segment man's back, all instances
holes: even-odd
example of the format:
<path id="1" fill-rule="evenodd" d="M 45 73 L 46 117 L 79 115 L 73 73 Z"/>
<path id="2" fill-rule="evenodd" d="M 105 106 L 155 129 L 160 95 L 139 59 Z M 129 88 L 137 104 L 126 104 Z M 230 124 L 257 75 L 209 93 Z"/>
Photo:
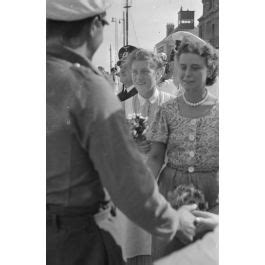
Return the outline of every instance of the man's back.
<path id="1" fill-rule="evenodd" d="M 78 63 L 74 64 L 59 57 L 68 56 L 68 50 L 61 50 L 55 55 L 51 56 L 48 51 L 47 62 L 47 144 L 47 203 L 67 206 L 85 206 L 94 205 L 96 202 L 104 200 L 104 192 L 97 173 L 94 168 L 93 164 L 86 150 L 82 144 L 82 136 L 79 128 L 81 120 L 78 121 L 77 114 L 82 108 L 82 94 L 92 93 L 93 86 L 84 88 L 81 84 L 78 68 L 83 67 Z M 97 76 L 91 69 L 90 74 L 91 78 L 97 78 Z M 89 117 L 85 120 L 89 129 L 90 122 Z M 77 55 L 76 62 L 79 59 Z"/>

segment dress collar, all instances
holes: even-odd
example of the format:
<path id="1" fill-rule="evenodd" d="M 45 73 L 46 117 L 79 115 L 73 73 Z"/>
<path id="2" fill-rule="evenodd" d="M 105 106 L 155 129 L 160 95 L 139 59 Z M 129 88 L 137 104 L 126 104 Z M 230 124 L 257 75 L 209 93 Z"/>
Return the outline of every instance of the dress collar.
<path id="1" fill-rule="evenodd" d="M 147 100 L 152 104 L 156 102 L 158 98 L 159 94 L 159 92 L 157 88 L 155 88 L 155 90 L 152 96 L 148 99 L 146 99 L 143 97 L 138 93 L 138 98 L 140 102 L 140 105 L 143 105 L 146 101 Z"/>

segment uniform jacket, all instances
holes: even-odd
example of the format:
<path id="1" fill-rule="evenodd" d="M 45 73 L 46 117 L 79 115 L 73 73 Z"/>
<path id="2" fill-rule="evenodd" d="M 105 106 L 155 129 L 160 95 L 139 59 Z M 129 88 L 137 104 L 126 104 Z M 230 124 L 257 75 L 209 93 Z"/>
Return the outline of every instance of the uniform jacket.
<path id="1" fill-rule="evenodd" d="M 47 89 L 46 93 L 47 125 L 46 137 L 47 169 L 47 203 L 69 207 L 88 207 L 98 205 L 107 198 L 103 186 L 107 189 L 113 201 L 128 217 L 148 231 L 166 238 L 172 238 L 176 232 L 177 226 L 176 214 L 169 204 L 159 192 L 155 179 L 151 173 L 146 167 L 129 133 L 121 104 L 113 92 L 110 84 L 95 68 L 90 61 L 68 48 L 52 44 L 47 46 Z"/>
<path id="2" fill-rule="evenodd" d="M 117 94 L 117 95 L 120 100 L 120 101 L 124 101 L 132 97 L 138 93 L 137 89 L 134 87 L 128 92 L 124 87 L 123 85 L 122 91 Z"/>

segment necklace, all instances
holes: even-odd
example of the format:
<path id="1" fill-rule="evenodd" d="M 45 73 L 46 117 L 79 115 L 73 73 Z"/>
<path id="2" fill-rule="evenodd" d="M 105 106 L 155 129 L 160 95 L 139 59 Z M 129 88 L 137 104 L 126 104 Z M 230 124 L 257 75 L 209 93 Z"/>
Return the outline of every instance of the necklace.
<path id="1" fill-rule="evenodd" d="M 201 101 L 194 103 L 187 100 L 184 94 L 183 92 L 183 99 L 186 104 L 190 106 L 195 107 L 200 105 L 204 103 L 208 98 L 208 91 L 206 88 L 206 93 L 204 97 Z"/>

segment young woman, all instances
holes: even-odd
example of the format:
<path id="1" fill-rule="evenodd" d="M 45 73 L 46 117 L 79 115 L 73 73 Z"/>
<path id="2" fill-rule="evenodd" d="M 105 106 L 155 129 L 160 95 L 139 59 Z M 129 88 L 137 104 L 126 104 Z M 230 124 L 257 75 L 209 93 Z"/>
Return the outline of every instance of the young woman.
<path id="1" fill-rule="evenodd" d="M 138 93 L 129 99 L 125 102 L 125 112 L 127 117 L 135 113 L 141 114 L 143 116 L 148 118 L 147 122 L 149 127 L 152 122 L 154 118 L 154 115 L 159 106 L 171 99 L 175 98 L 175 96 L 165 92 L 158 89 L 158 84 L 161 78 L 163 67 L 163 62 L 161 57 L 150 51 L 143 49 L 139 49 L 132 52 L 128 58 L 127 66 L 130 67 L 132 76 L 132 81 L 135 88 L 137 89 Z M 143 153 L 147 153 L 150 149 L 150 143 L 146 142 L 141 142 L 143 143 L 138 143 L 138 147 Z"/>
<path id="2" fill-rule="evenodd" d="M 218 103 L 216 98 L 207 91 L 206 86 L 213 84 L 216 78 L 218 70 L 218 57 L 216 52 L 213 47 L 203 41 L 183 39 L 175 57 L 178 67 L 178 80 L 179 80 L 184 92 L 176 98 L 167 102 L 159 108 L 149 131 L 148 139 L 152 142 L 148 163 L 154 174 L 159 180 L 159 187 L 162 194 L 167 198 L 169 192 L 182 184 L 192 184 L 203 192 L 206 200 L 210 209 L 216 207 L 218 196 L 218 182 L 217 177 L 219 164 L 218 163 L 219 146 L 218 141 L 219 125 Z M 153 247 L 152 254 L 155 259 L 164 255 L 167 243 L 153 237 Z M 167 155 L 167 165 L 161 170 L 165 159 Z"/>
<path id="3" fill-rule="evenodd" d="M 128 58 L 127 65 L 130 69 L 132 74 L 132 83 L 139 93 L 125 101 L 125 112 L 127 117 L 135 113 L 141 114 L 143 116 L 148 118 L 147 122 L 149 126 L 154 119 L 154 115 L 159 106 L 160 106 L 167 101 L 174 98 L 174 96 L 159 90 L 157 86 L 161 76 L 161 72 L 163 65 L 163 63 L 160 57 L 152 52 L 142 49 L 138 49 L 131 53 Z M 151 253 L 151 235 L 133 223 L 120 212 L 124 234 L 124 250 L 127 261 L 127 265 L 145 265 L 152 264 Z M 151 147 L 150 142 L 145 141 L 137 142 L 139 150 L 143 153 L 148 153 Z M 148 159 L 145 154 L 142 159 Z"/>

